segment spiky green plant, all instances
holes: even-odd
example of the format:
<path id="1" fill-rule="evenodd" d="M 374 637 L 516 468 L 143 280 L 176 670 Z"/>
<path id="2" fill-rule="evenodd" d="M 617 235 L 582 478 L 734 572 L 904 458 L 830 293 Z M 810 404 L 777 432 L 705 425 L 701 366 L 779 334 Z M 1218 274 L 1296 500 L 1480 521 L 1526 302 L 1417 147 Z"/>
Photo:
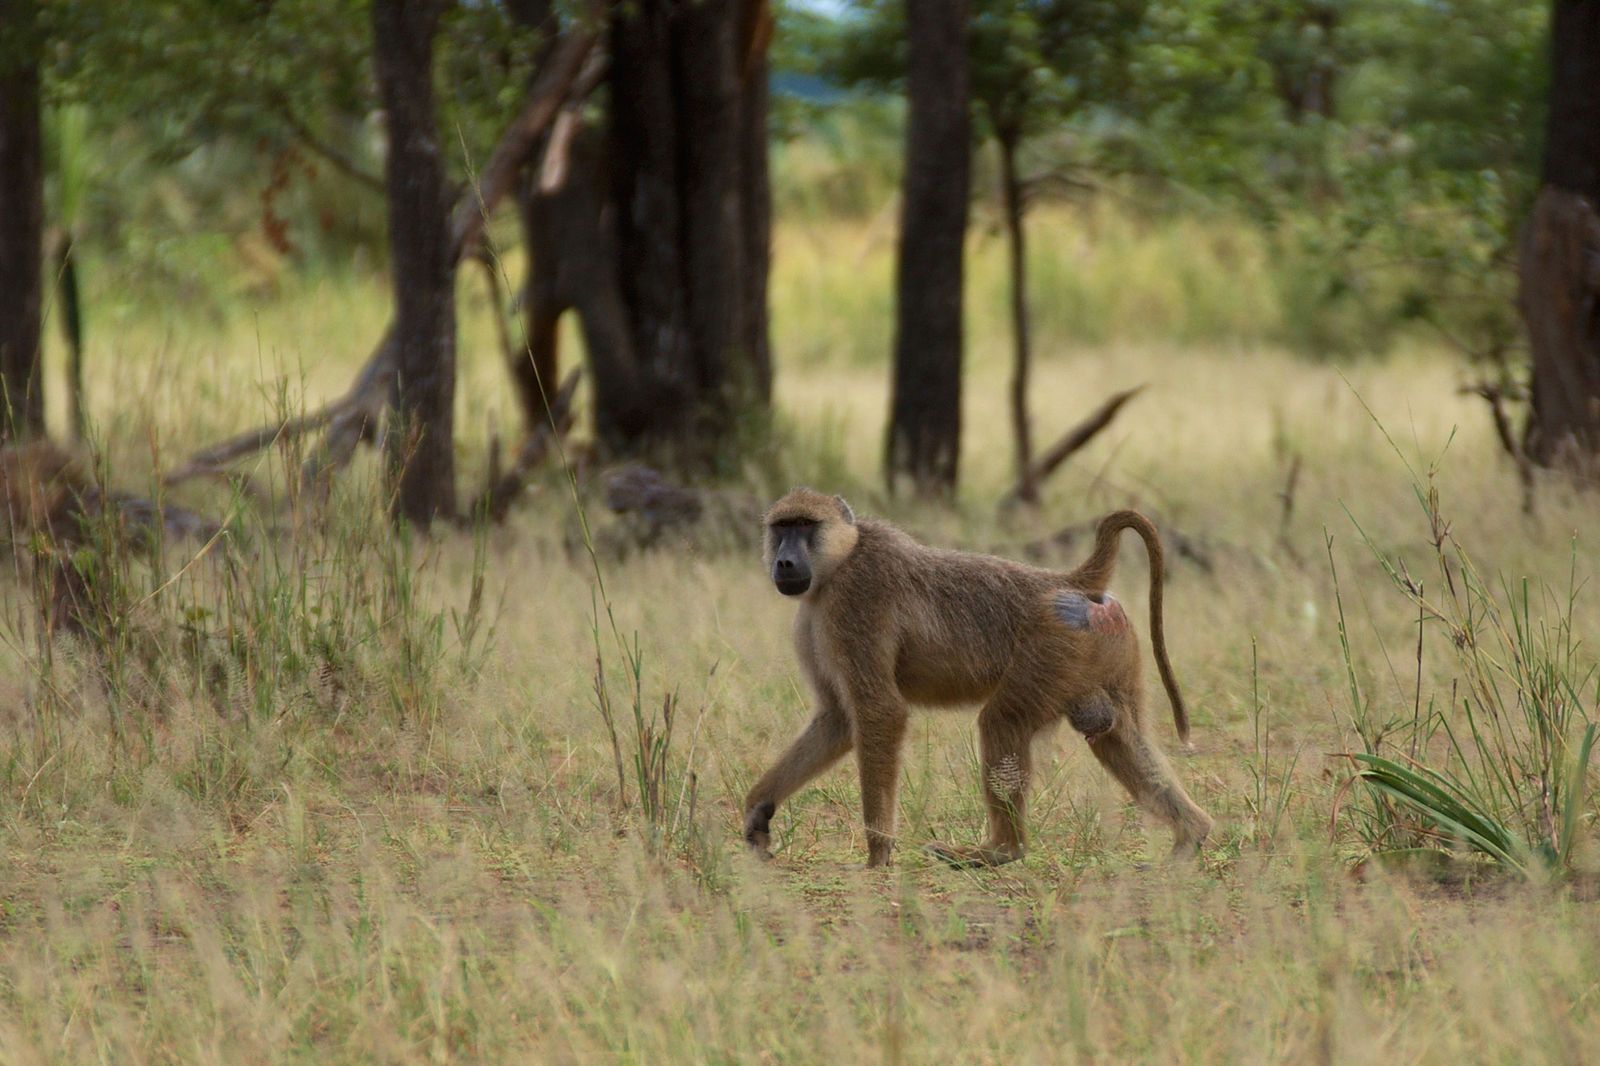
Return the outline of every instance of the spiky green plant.
<path id="1" fill-rule="evenodd" d="M 1356 522 L 1356 529 L 1393 586 L 1418 613 L 1417 682 L 1410 717 L 1395 712 L 1382 720 L 1357 681 L 1336 570 L 1334 576 L 1342 654 L 1349 682 L 1352 724 L 1365 750 L 1349 754 L 1368 801 L 1352 814 L 1368 849 L 1381 854 L 1449 849 L 1473 851 L 1526 878 L 1558 877 L 1568 872 L 1595 812 L 1587 778 L 1600 724 L 1600 672 L 1583 656 L 1571 622 L 1582 586 L 1577 575 L 1577 549 L 1574 545 L 1565 591 L 1530 582 L 1487 581 L 1443 514 L 1433 468 L 1415 484 L 1418 500 L 1427 519 L 1435 585 L 1414 578 L 1401 560 L 1382 551 Z M 1443 629 L 1450 658 L 1450 697 L 1422 702 L 1426 628 Z"/>

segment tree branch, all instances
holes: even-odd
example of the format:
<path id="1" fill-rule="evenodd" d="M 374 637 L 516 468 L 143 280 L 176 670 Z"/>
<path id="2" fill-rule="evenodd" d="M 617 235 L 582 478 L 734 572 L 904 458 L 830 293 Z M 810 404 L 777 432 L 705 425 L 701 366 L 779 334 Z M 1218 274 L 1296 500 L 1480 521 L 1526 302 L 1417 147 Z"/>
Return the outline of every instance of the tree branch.
<path id="1" fill-rule="evenodd" d="M 1029 475 L 1001 501 L 1004 506 L 1020 500 L 1024 484 L 1030 480 L 1037 487 L 1069 457 L 1086 445 L 1112 422 L 1124 404 L 1141 392 L 1145 384 L 1115 394 L 1093 413 L 1066 433 L 1062 438 L 1035 461 L 1029 469 Z"/>
<path id="2" fill-rule="evenodd" d="M 323 443 L 302 469 L 302 483 L 312 484 L 346 464 L 360 441 L 369 436 L 389 401 L 394 375 L 394 329 L 392 321 L 346 394 L 309 415 L 272 422 L 197 452 L 164 479 L 169 483 L 212 474 L 227 464 L 278 442 L 328 427 Z M 458 199 L 452 215 L 451 242 L 453 261 L 458 266 L 467 251 L 475 246 L 490 213 L 510 190 L 517 170 L 526 163 L 582 74 L 596 45 L 605 3 L 597 1 L 587 23 L 575 26 L 557 46 L 534 84 L 523 109 L 501 137 L 479 177 Z"/>
<path id="3" fill-rule="evenodd" d="M 382 178 L 363 168 L 342 151 L 318 137 L 293 111 L 287 101 L 281 99 L 277 101 L 280 118 L 297 140 L 319 157 L 359 185 L 383 195 L 385 190 Z"/>

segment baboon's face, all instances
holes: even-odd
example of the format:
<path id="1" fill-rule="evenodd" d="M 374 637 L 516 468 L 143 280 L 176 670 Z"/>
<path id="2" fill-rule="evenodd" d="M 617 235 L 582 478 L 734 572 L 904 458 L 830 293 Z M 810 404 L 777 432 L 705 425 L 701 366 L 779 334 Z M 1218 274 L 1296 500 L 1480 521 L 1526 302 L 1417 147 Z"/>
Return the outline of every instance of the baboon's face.
<path id="1" fill-rule="evenodd" d="M 764 557 L 775 586 L 785 596 L 800 597 L 819 588 L 853 549 L 857 540 L 854 514 L 842 497 L 827 495 L 799 487 L 775 503 L 765 515 Z"/>
<path id="2" fill-rule="evenodd" d="M 771 577 L 778 591 L 786 596 L 801 596 L 810 589 L 813 582 L 812 553 L 816 545 L 819 523 L 808 519 L 797 518 L 774 522 L 768 526 L 768 556 L 771 561 Z"/>

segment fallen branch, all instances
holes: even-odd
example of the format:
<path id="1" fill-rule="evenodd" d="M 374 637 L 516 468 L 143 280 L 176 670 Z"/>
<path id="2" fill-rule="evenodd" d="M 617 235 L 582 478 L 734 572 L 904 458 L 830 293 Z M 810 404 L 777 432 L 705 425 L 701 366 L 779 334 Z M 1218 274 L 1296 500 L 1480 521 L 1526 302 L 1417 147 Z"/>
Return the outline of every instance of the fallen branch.
<path id="1" fill-rule="evenodd" d="M 1534 509 L 1535 483 L 1533 463 L 1516 438 L 1510 416 L 1505 407 L 1508 391 L 1503 385 L 1487 382 L 1481 382 L 1461 389 L 1461 394 L 1480 396 L 1488 405 L 1497 438 L 1502 448 L 1515 464 L 1523 494 L 1522 509 L 1525 514 L 1532 514 Z"/>
<path id="2" fill-rule="evenodd" d="M 1071 456 L 1090 442 L 1112 422 L 1124 404 L 1141 392 L 1146 386 L 1142 384 L 1113 395 L 1093 413 L 1066 433 L 1058 442 L 1031 464 L 1027 477 L 1020 479 L 1018 485 L 1001 501 L 1004 507 L 1021 500 L 1024 485 L 1031 484 L 1036 488 Z"/>
<path id="3" fill-rule="evenodd" d="M 603 52 L 596 51 L 589 58 L 570 91 L 560 113 L 554 121 L 547 143 L 540 171 L 538 186 L 541 195 L 549 195 L 558 191 L 564 185 L 569 171 L 572 141 L 582 125 L 582 109 L 586 100 L 599 85 L 607 70 L 607 58 Z"/>
<path id="4" fill-rule="evenodd" d="M 216 473 L 227 464 L 273 445 L 328 427 L 323 442 L 302 466 L 301 484 L 315 486 L 348 463 L 360 441 L 371 438 L 393 392 L 395 349 L 392 322 L 344 396 L 310 414 L 257 427 L 197 453 L 165 478 L 168 484 Z M 489 214 L 511 189 L 516 172 L 526 163 L 584 71 L 597 42 L 603 4 L 597 4 L 589 21 L 575 25 L 553 52 L 532 89 L 527 103 L 497 144 L 477 181 L 457 200 L 451 219 L 452 261 L 458 266 L 469 249 L 476 246 Z"/>

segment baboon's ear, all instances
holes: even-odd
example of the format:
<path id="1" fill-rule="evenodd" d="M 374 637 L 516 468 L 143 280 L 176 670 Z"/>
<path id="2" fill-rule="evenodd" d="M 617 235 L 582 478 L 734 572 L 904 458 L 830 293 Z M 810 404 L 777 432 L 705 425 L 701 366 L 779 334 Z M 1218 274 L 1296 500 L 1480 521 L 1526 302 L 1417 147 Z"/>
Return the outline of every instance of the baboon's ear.
<path id="1" fill-rule="evenodd" d="M 844 520 L 847 524 L 854 525 L 856 520 L 854 512 L 846 500 L 840 495 L 835 495 L 834 499 L 839 506 Z"/>

